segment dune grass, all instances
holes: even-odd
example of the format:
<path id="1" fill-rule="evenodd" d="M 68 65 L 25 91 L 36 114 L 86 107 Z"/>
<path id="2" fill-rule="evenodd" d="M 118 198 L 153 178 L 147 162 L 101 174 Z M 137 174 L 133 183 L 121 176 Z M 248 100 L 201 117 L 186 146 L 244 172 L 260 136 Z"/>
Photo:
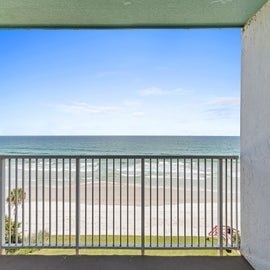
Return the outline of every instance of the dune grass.
<path id="1" fill-rule="evenodd" d="M 145 253 L 146 256 L 218 256 L 218 250 L 146 250 Z M 80 249 L 80 255 L 124 255 L 141 256 L 141 250 L 122 249 Z M 75 255 L 75 249 L 40 249 L 42 250 L 37 250 L 30 253 L 33 255 Z M 239 256 L 239 252 L 232 250 L 231 254 L 224 250 L 223 256 Z"/>
<path id="2" fill-rule="evenodd" d="M 145 236 L 145 245 L 156 245 L 157 243 L 160 245 L 171 245 L 169 244 L 176 245 L 176 244 L 183 245 L 191 245 L 189 244 L 198 245 L 198 240 L 201 245 L 207 244 L 208 245 L 212 245 L 212 238 L 207 238 L 194 236 L 194 237 L 187 236 L 186 239 L 182 236 L 178 237 L 172 237 L 166 236 L 165 238 L 161 236 L 158 237 L 154 236 Z M 80 244 L 87 244 L 102 245 L 106 244 L 113 245 L 111 244 L 120 245 L 121 242 L 123 245 L 132 244 L 141 245 L 141 236 L 121 236 L 117 235 L 113 237 L 112 235 L 104 236 L 106 235 L 96 236 L 93 237 L 88 235 L 86 236 L 82 235 L 80 238 Z M 167 249 L 163 250 L 151 249 L 145 249 L 145 255 L 152 256 L 218 256 L 218 250 L 214 249 Z M 126 248 L 122 249 L 90 248 L 84 248 L 80 249 L 80 255 L 141 255 L 141 250 L 139 249 Z M 23 249 L 17 250 L 14 254 L 50 255 L 75 255 L 75 248 L 53 248 L 48 249 L 44 248 L 40 249 L 30 248 L 32 249 Z M 57 242 L 59 246 L 63 243 L 66 245 L 70 243 L 75 244 L 76 240 L 75 236 L 65 236 L 64 239 L 60 236 L 52 236 L 50 240 L 47 233 L 44 238 L 44 243 L 47 244 L 51 243 L 54 246 Z M 224 256 L 237 256 L 240 254 L 234 250 L 230 252 L 224 251 Z M 30 239 L 32 243 L 42 243 L 42 235 L 39 235 L 38 240 L 34 239 Z M 217 244 L 217 239 L 213 238 L 213 245 Z"/>

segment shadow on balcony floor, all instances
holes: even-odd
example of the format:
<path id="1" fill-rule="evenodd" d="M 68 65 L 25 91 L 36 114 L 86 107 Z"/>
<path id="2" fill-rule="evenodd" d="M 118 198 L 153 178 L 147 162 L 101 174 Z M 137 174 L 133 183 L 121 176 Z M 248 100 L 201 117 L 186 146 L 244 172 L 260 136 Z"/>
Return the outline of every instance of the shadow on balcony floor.
<path id="1" fill-rule="evenodd" d="M 100 270 L 98 269 L 123 270 L 148 270 L 152 269 L 157 270 L 190 270 L 194 270 L 198 269 L 203 270 L 210 270 L 214 269 L 225 270 L 231 269 L 238 270 L 249 270 L 253 269 L 243 257 L 159 257 L 143 256 L 145 257 L 137 256 L 34 256 L 0 256 L 0 269 L 3 270 L 8 269 L 19 270 L 43 270 L 47 269 L 66 270 L 73 269 L 78 270 L 91 269 Z"/>

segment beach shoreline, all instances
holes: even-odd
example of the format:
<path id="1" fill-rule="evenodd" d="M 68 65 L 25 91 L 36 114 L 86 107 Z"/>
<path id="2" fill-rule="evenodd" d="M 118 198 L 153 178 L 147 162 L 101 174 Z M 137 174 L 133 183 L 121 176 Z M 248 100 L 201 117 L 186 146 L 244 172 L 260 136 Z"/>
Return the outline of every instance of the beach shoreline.
<path id="1" fill-rule="evenodd" d="M 146 235 L 150 234 L 150 230 L 155 233 L 159 230 L 159 234 L 172 235 L 176 235 L 178 231 L 183 236 L 185 226 L 186 235 L 197 234 L 203 235 L 211 230 L 218 222 L 218 212 L 217 193 L 203 190 L 199 192 L 195 189 L 192 190 L 179 188 L 158 188 L 158 193 L 156 188 L 145 187 L 144 194 L 144 209 L 145 217 L 144 228 Z M 88 185 L 86 189 L 84 184 L 80 184 L 80 223 L 81 233 L 84 234 L 85 228 L 90 235 L 93 231 L 95 235 L 113 234 L 112 225 L 114 222 L 114 231 L 115 235 L 122 234 L 140 235 L 141 231 L 141 217 L 142 201 L 141 186 L 128 186 L 124 183 L 121 190 L 119 184 L 101 184 L 95 183 Z M 53 234 L 75 234 L 76 222 L 76 185 L 63 187 L 65 188 L 45 187 L 39 186 L 26 190 L 26 197 L 22 204 L 18 209 L 18 220 L 23 223 L 24 233 L 26 235 L 36 233 L 44 230 Z M 236 206 L 235 201 L 227 207 L 235 209 Z M 231 223 L 231 215 L 227 219 L 227 224 Z M 8 203 L 5 212 L 9 213 Z M 235 215 L 232 221 L 235 225 Z M 21 218 L 24 212 L 24 219 Z"/>

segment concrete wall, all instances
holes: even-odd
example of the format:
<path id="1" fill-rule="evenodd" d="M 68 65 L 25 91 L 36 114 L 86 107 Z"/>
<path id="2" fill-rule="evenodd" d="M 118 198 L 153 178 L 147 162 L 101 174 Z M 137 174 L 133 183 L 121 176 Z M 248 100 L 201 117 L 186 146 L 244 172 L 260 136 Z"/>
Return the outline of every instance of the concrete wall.
<path id="1" fill-rule="evenodd" d="M 270 3 L 269 1 L 246 26 L 243 30 L 242 41 L 242 86 L 241 109 L 241 200 L 242 239 L 241 248 L 242 253 L 256 270 L 262 270 L 270 269 Z"/>

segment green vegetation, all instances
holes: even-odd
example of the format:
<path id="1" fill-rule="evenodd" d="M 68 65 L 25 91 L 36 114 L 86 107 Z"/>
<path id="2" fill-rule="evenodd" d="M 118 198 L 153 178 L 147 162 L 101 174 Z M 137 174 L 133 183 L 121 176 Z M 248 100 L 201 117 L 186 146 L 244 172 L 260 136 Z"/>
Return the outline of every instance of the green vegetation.
<path id="1" fill-rule="evenodd" d="M 21 224 L 17 219 L 17 209 L 22 203 L 23 199 L 25 199 L 27 193 L 23 192 L 22 188 L 17 188 L 19 189 L 13 188 L 15 189 L 11 190 L 10 195 L 6 198 L 6 202 L 10 205 L 11 208 L 13 208 L 14 215 L 14 219 L 12 221 L 12 218 L 8 216 L 5 216 L 5 243 L 20 243 L 22 242 L 22 238 L 20 230 Z M 6 252 L 9 253 L 16 253 L 16 249 L 7 249 Z"/>
<path id="2" fill-rule="evenodd" d="M 101 234 L 100 238 L 97 234 L 93 238 L 92 235 L 80 235 L 80 243 L 87 245 L 105 245 L 106 243 L 109 245 L 114 245 L 118 246 L 121 244 L 124 246 L 128 245 L 132 246 L 133 245 L 141 245 L 141 236 L 125 236 L 115 235 L 114 237 L 111 235 L 106 236 Z M 198 238 L 197 236 L 191 237 L 187 235 L 186 239 L 182 236 L 179 237 L 175 236 L 172 237 L 168 236 L 165 237 L 161 236 L 157 237 L 153 235 L 151 239 L 150 236 L 145 236 L 145 246 L 152 244 L 153 246 L 157 244 L 161 246 L 165 244 L 167 246 L 171 244 L 174 245 L 185 245 L 183 244 L 190 245 L 192 244 L 196 246 L 197 244 L 203 245 L 205 244 L 210 245 L 212 244 L 211 238 L 207 237 L 206 239 L 203 237 Z M 25 243 L 42 244 L 44 239 L 44 245 L 52 244 L 51 245 L 59 244 L 57 245 L 75 245 L 76 241 L 76 237 L 73 235 L 69 236 L 65 234 L 64 239 L 61 235 L 57 237 L 53 234 L 50 239 L 49 233 L 45 231 L 44 234 L 41 230 L 37 236 L 37 240 L 35 234 L 32 235 L 30 239 L 25 239 Z M 213 237 L 213 245 L 217 245 L 217 239 Z"/>
<path id="3" fill-rule="evenodd" d="M 218 251 L 209 249 L 207 250 L 179 250 L 175 249 L 157 250 L 150 250 L 145 250 L 145 255 L 158 256 L 214 256 L 218 255 Z M 85 255 L 141 255 L 141 249 L 117 249 L 95 248 L 89 248 L 87 249 L 80 249 L 80 254 Z M 75 255 L 75 248 L 70 249 L 68 248 L 58 248 L 56 249 L 29 249 L 28 254 L 41 255 Z M 65 236 L 64 239 L 60 235 L 56 240 L 56 236 L 52 236 L 50 241 L 47 232 L 44 235 L 44 243 L 47 244 L 51 243 L 53 246 L 57 242 L 60 246 L 63 242 L 67 246 L 70 242 L 74 245 L 76 240 L 75 236 L 71 236 L 69 240 L 69 236 Z M 86 238 L 83 234 L 80 238 L 80 244 L 92 244 L 92 239 L 94 244 L 98 245 L 99 243 L 104 245 L 106 242 L 106 236 L 94 236 L 93 240 L 91 236 L 86 236 Z M 169 237 L 165 237 L 165 243 L 168 245 L 172 242 L 173 245 L 178 244 L 183 245 L 185 240 L 184 237 L 173 237 L 172 239 Z M 113 238 L 110 234 L 107 238 L 107 243 L 111 244 L 120 245 L 120 235 L 116 236 Z M 123 245 L 126 245 L 128 239 L 129 244 L 132 245 L 134 244 L 134 237 L 132 236 L 127 237 L 122 235 L 121 239 Z M 152 244 L 155 245 L 158 241 L 161 246 L 164 242 L 164 237 L 158 237 L 152 236 Z M 31 243 L 42 243 L 42 232 L 39 232 L 37 241 L 36 242 L 35 237 L 31 237 Z M 224 249 L 224 256 L 236 256 L 238 255 L 237 251 L 227 252 Z M 141 238 L 142 237 L 139 236 L 135 237 L 135 244 L 141 244 Z M 15 254 L 27 254 L 27 251 L 25 250 L 18 250 Z M 145 239 L 145 244 L 148 245 L 150 244 L 150 238 L 148 235 Z M 191 244 L 191 237 L 186 237 L 186 244 L 189 245 Z M 198 244 L 198 237 L 193 237 L 193 244 L 196 245 Z M 204 237 L 200 237 L 200 243 L 202 244 L 206 243 Z M 207 237 L 206 244 L 212 244 L 211 239 Z M 217 244 L 217 239 L 214 239 L 214 244 Z"/>
<path id="4" fill-rule="evenodd" d="M 5 241 L 6 243 L 9 242 L 9 234 L 10 236 L 10 241 L 11 243 L 15 243 L 16 241 L 16 231 L 21 227 L 21 223 L 18 223 L 16 228 L 16 222 L 10 219 L 10 221 L 8 216 L 5 216 Z M 18 232 L 17 235 L 17 242 L 20 243 L 21 243 L 22 239 L 21 237 L 21 233 Z"/>
<path id="5" fill-rule="evenodd" d="M 19 188 L 15 188 L 12 190 L 11 190 L 10 194 L 11 195 L 6 198 L 6 202 L 13 208 L 14 212 L 14 220 L 16 219 L 17 207 L 21 205 L 23 200 L 26 196 L 26 195 L 25 191 L 24 193 L 21 187 Z"/>
<path id="6" fill-rule="evenodd" d="M 145 250 L 145 255 L 148 256 L 217 256 L 219 251 L 215 250 Z M 80 255 L 131 255 L 135 256 L 137 255 L 141 255 L 141 250 L 121 249 L 80 249 Z M 32 254 L 35 255 L 75 255 L 75 249 L 40 249 L 42 250 L 33 251 Z M 239 256 L 238 251 L 233 251 L 230 253 L 224 250 L 224 256 Z"/>

